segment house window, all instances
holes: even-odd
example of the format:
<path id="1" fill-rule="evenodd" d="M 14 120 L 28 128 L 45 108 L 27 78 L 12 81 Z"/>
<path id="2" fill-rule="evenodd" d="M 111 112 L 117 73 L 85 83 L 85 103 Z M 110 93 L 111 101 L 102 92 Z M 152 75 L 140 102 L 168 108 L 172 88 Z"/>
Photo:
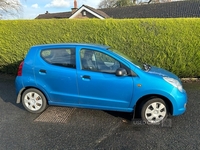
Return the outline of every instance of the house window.
<path id="1" fill-rule="evenodd" d="M 86 17 L 86 11 L 84 9 L 82 13 L 84 17 L 85 15 Z"/>

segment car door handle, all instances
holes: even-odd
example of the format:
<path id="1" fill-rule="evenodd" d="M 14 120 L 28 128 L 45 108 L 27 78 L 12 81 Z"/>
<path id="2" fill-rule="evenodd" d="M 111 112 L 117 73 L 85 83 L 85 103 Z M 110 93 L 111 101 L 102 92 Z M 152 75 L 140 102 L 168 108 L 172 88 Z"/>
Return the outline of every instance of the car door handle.
<path id="1" fill-rule="evenodd" d="M 86 75 L 83 75 L 82 78 L 87 79 L 91 79 L 90 76 Z"/>
<path id="2" fill-rule="evenodd" d="M 41 69 L 40 71 L 39 69 L 39 73 L 44 74 L 46 74 L 46 70 Z"/>

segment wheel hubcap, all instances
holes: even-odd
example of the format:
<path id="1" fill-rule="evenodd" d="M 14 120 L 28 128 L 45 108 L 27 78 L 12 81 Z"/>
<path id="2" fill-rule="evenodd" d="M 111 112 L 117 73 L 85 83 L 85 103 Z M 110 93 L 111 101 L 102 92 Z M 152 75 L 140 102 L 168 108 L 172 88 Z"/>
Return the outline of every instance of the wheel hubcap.
<path id="1" fill-rule="evenodd" d="M 154 112 L 155 115 L 159 113 L 158 109 L 157 111 L 156 109 Z"/>
<path id="2" fill-rule="evenodd" d="M 146 109 L 145 112 L 145 116 L 148 122 L 151 123 L 157 123 L 163 120 L 165 117 L 167 113 L 166 107 L 163 103 L 159 102 L 153 102 L 155 103 L 151 103 Z"/>
<path id="3" fill-rule="evenodd" d="M 24 102 L 27 108 L 31 110 L 31 111 L 35 111 L 39 110 L 42 106 L 42 99 L 40 95 L 34 92 L 30 92 L 26 94 L 24 98 Z"/>

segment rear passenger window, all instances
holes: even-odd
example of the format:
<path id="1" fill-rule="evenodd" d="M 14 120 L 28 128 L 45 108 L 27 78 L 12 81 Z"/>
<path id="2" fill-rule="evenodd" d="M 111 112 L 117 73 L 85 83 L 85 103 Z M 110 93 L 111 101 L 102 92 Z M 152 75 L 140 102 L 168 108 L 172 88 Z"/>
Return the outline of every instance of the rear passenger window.
<path id="1" fill-rule="evenodd" d="M 41 56 L 43 60 L 50 64 L 55 65 L 67 67 L 72 68 L 76 68 L 75 53 L 75 48 L 68 48 L 64 49 L 65 48 L 61 49 L 46 49 L 41 51 Z"/>

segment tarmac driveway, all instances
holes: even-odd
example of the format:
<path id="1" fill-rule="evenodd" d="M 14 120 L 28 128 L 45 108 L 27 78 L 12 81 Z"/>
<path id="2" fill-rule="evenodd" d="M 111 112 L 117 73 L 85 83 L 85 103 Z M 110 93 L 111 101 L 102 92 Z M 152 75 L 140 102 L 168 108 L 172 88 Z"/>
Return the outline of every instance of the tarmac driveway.
<path id="1" fill-rule="evenodd" d="M 200 149 L 200 132 L 199 128 L 200 122 L 200 113 L 199 109 L 200 101 L 200 82 L 183 84 L 188 94 L 189 104 L 188 102 L 187 111 L 184 115 L 176 117 L 170 117 L 166 122 L 161 125 L 155 126 L 150 126 L 142 124 L 139 120 L 135 120 L 132 122 L 128 121 L 130 117 L 128 113 L 109 112 L 105 111 L 84 109 L 61 107 L 48 107 L 46 111 L 41 114 L 32 114 L 23 109 L 22 104 L 15 104 L 16 98 L 14 83 L 14 77 L 5 75 L 0 75 L 0 150 L 13 149 L 17 150 L 22 149 L 30 150 L 47 149 L 67 149 L 71 150 L 78 149 L 96 149 L 100 150 L 107 149 L 119 150 L 144 149 L 172 149 L 177 150 Z"/>

